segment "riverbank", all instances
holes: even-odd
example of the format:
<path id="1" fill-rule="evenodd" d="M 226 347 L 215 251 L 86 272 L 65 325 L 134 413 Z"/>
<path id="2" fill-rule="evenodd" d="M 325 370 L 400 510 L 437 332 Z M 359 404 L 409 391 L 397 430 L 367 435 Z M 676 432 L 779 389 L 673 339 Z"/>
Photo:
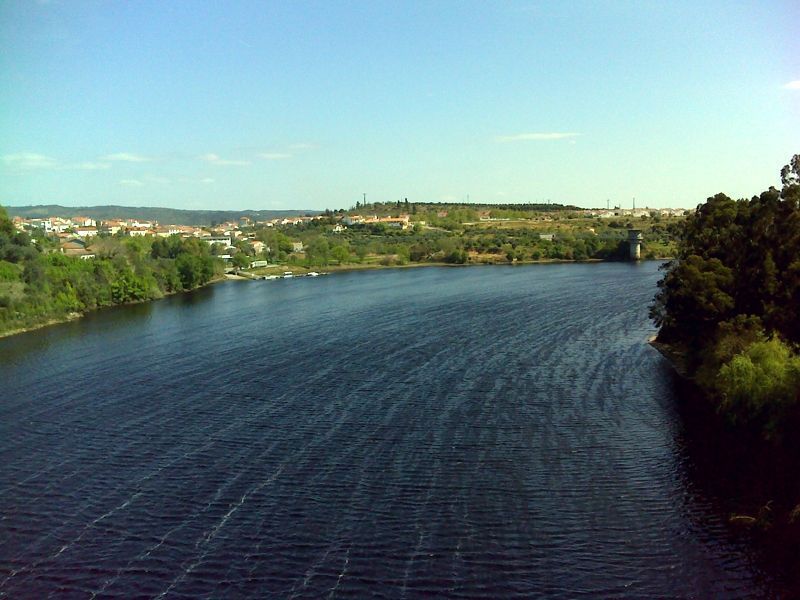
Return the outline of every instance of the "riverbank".
<path id="1" fill-rule="evenodd" d="M 0 331 L 0 338 L 9 337 L 15 335 L 40 329 L 54 325 L 73 321 L 83 317 L 87 313 L 72 312 L 61 318 L 52 318 L 42 322 L 19 328 L 12 329 L 4 331 Z"/>
<path id="2" fill-rule="evenodd" d="M 515 266 L 556 264 L 588 264 L 620 261 L 597 259 L 574 260 L 560 259 L 542 259 L 538 260 L 531 260 L 513 261 L 451 263 L 447 262 L 411 262 L 400 264 L 360 263 L 321 266 L 275 265 L 244 271 L 258 276 L 267 275 L 280 275 L 287 271 L 296 274 L 303 274 L 320 269 L 327 273 L 348 272 L 372 270 L 399 269 L 409 269 L 429 267 L 474 267 Z M 637 262 L 648 262 L 655 261 L 662 262 L 670 259 L 664 258 L 644 259 Z"/>
<path id="3" fill-rule="evenodd" d="M 80 312 L 72 312 L 60 317 L 52 317 L 45 320 L 22 327 L 0 331 L 0 339 L 34 331 L 55 325 L 66 323 L 80 319 L 88 314 L 96 312 L 105 308 L 112 308 L 116 306 L 122 306 L 146 303 L 181 294 L 189 293 L 195 290 L 180 291 L 165 293 L 161 297 L 106 306 L 102 306 L 88 311 Z M 227 273 L 225 276 L 215 278 L 194 289 L 200 289 L 209 285 L 232 279 L 236 279 L 244 281 L 248 280 L 247 278 L 235 276 L 229 277 Z"/>
<path id="4" fill-rule="evenodd" d="M 721 410 L 719 402 L 699 384 L 689 364 L 687 351 L 675 345 L 659 342 L 654 335 L 649 342 L 668 362 L 678 377 L 676 384 L 680 401 L 678 409 L 690 440 L 701 448 L 696 454 L 708 457 L 698 480 L 720 480 L 720 468 L 726 473 L 722 489 L 714 490 L 728 514 L 727 523 L 736 535 L 747 538 L 761 549 L 765 560 L 770 561 L 786 574 L 800 572 L 800 486 L 791 474 L 800 472 L 800 442 L 791 439 L 767 440 L 758 431 L 739 423 L 733 423 Z"/>
<path id="5" fill-rule="evenodd" d="M 662 355 L 665 357 L 675 371 L 683 378 L 689 380 L 693 380 L 693 376 L 689 368 L 687 352 L 683 349 L 676 346 L 658 341 L 656 334 L 648 339 L 648 343 Z"/>
<path id="6" fill-rule="evenodd" d="M 585 264 L 609 262 L 618 262 L 599 259 L 576 260 L 554 259 L 543 259 L 508 262 L 488 262 L 466 263 L 461 264 L 441 262 L 419 262 L 400 264 L 363 263 L 359 264 L 331 265 L 324 267 L 325 273 L 351 272 L 396 269 L 411 269 L 429 267 L 453 267 L 514 266 L 556 264 Z M 0 338 L 26 333 L 47 327 L 76 320 L 91 312 L 108 307 L 99 307 L 90 311 L 80 312 L 72 312 L 62 317 L 52 317 L 37 323 L 0 332 Z M 257 276 L 281 274 L 289 271 L 296 275 L 305 274 L 321 267 L 307 267 L 295 265 L 270 265 L 270 267 L 244 271 L 244 273 Z M 213 279 L 201 287 L 224 281 L 252 281 L 253 277 L 231 273 L 226 273 L 221 276 Z M 114 306 L 121 306 L 157 300 L 166 297 L 188 292 L 193 290 L 166 293 L 160 298 L 131 302 L 122 303 Z M 662 353 L 669 352 L 665 345 L 652 341 L 650 343 Z M 651 259 L 661 261 L 666 259 Z"/>

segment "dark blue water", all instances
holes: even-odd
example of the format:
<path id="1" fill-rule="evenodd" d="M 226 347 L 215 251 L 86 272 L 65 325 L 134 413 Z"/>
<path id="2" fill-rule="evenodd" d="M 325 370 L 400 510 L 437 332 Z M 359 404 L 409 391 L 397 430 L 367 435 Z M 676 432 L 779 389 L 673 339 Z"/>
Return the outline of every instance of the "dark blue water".
<path id="1" fill-rule="evenodd" d="M 748 597 L 775 594 L 770 577 L 757 568 L 747 547 L 732 537 L 720 512 L 692 480 L 670 369 L 645 340 L 654 332 L 646 313 L 659 275 L 655 263 L 382 271 L 287 281 L 223 283 L 190 295 L 93 314 L 84 319 L 0 341 L 0 598 L 180 598 L 549 597 L 553 598 Z"/>

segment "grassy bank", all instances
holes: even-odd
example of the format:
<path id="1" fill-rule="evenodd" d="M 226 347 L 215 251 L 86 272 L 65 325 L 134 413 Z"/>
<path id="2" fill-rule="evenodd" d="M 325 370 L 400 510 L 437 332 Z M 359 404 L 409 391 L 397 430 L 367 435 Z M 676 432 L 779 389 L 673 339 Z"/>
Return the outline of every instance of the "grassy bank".
<path id="1" fill-rule="evenodd" d="M 598 259 L 571 260 L 563 259 L 546 259 L 532 260 L 526 260 L 483 262 L 474 262 L 456 263 L 431 261 L 425 262 L 382 264 L 378 261 L 359 263 L 335 264 L 321 266 L 303 266 L 295 264 L 279 264 L 251 269 L 243 269 L 244 273 L 260 276 L 281 275 L 285 272 L 290 272 L 295 275 L 305 275 L 310 272 L 322 272 L 329 273 L 392 269 L 409 269 L 429 267 L 477 267 L 500 266 L 517 266 L 528 265 L 593 263 L 610 262 L 620 262 Z"/>

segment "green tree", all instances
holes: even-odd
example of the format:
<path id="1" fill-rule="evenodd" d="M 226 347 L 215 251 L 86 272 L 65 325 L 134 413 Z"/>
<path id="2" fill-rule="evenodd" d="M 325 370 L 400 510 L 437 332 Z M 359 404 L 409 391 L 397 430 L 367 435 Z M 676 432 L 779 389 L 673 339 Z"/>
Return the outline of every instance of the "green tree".
<path id="1" fill-rule="evenodd" d="M 662 339 L 692 341 L 705 338 L 716 328 L 716 324 L 729 318 L 732 314 L 734 303 L 731 293 L 734 281 L 734 273 L 717 258 L 706 259 L 696 255 L 691 255 L 670 267 L 665 277 L 658 283 L 659 291 L 651 311 L 651 316 L 660 328 Z"/>
<path id="2" fill-rule="evenodd" d="M 793 354 L 789 346 L 777 338 L 766 341 L 756 342 L 749 346 L 746 351 L 733 357 L 729 362 L 721 367 L 717 381 L 717 387 L 722 396 L 721 409 L 734 421 L 754 422 L 763 428 L 768 438 L 777 434 L 787 417 L 787 413 L 796 409 L 800 395 L 800 357 Z"/>
<path id="3" fill-rule="evenodd" d="M 315 236 L 305 247 L 305 254 L 309 265 L 320 265 L 324 266 L 328 265 L 330 257 L 330 247 L 327 239 L 321 236 Z"/>
<path id="4" fill-rule="evenodd" d="M 251 261 L 251 257 L 244 253 L 240 251 L 235 254 L 232 258 L 232 262 L 234 267 L 241 269 L 249 267 Z"/>
<path id="5" fill-rule="evenodd" d="M 720 410 L 737 421 L 761 428 L 770 436 L 789 427 L 788 423 L 800 423 L 797 406 L 800 389 L 800 360 L 792 344 L 800 343 L 800 172 L 800 154 L 781 170 L 782 190 L 771 188 L 751 199 L 733 200 L 721 193 L 711 197 L 675 230 L 678 238 L 678 258 L 668 265 L 650 313 L 659 327 L 659 340 L 689 349 L 698 382 L 719 400 Z"/>
<path id="6" fill-rule="evenodd" d="M 331 251 L 331 255 L 332 259 L 336 261 L 340 264 L 344 264 L 349 261 L 350 257 L 350 252 L 347 245 L 343 244 L 333 246 Z"/>

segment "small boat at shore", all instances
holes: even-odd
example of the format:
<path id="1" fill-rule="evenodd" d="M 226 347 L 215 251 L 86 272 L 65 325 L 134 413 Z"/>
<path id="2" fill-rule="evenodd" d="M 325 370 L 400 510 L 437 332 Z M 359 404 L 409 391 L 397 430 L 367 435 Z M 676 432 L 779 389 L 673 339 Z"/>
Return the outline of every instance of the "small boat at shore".
<path id="1" fill-rule="evenodd" d="M 282 278 L 286 279 L 295 277 L 294 276 L 294 274 L 290 271 L 288 271 L 283 273 Z"/>
<path id="2" fill-rule="evenodd" d="M 321 274 L 320 273 L 312 271 L 311 271 L 307 273 L 306 276 L 311 277 L 317 277 Z"/>

